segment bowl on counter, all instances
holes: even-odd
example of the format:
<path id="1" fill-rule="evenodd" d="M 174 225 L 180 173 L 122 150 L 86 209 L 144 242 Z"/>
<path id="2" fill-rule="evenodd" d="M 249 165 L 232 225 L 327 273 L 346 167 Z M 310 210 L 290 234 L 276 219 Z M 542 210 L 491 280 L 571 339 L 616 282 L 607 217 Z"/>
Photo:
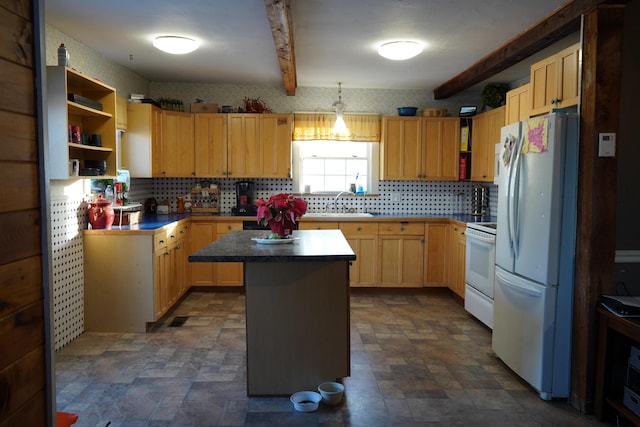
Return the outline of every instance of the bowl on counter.
<path id="1" fill-rule="evenodd" d="M 417 107 L 398 107 L 397 109 L 399 117 L 400 116 L 415 116 L 417 111 Z"/>
<path id="2" fill-rule="evenodd" d="M 318 385 L 318 390 L 322 398 L 323 403 L 330 405 L 335 405 L 339 404 L 342 400 L 344 392 L 344 385 L 340 383 L 336 382 L 326 382 Z"/>
<path id="3" fill-rule="evenodd" d="M 290 400 L 293 404 L 295 410 L 299 412 L 312 412 L 318 409 L 319 403 L 322 399 L 321 395 L 319 393 L 312 391 L 299 391 L 290 396 Z"/>

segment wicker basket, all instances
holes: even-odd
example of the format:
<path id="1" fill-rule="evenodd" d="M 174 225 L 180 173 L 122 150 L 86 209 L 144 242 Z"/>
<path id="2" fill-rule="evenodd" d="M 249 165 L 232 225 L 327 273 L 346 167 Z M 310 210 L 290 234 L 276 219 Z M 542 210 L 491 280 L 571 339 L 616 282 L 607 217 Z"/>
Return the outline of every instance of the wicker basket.
<path id="1" fill-rule="evenodd" d="M 443 117 L 447 116 L 447 109 L 443 108 L 426 108 L 422 110 L 422 115 L 426 117 Z"/>

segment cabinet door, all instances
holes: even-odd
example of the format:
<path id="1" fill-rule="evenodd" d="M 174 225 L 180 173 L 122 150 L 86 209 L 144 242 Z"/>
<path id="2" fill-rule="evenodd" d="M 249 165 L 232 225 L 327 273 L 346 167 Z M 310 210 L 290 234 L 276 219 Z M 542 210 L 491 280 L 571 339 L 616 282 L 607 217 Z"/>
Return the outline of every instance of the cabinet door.
<path id="1" fill-rule="evenodd" d="M 116 129 L 127 130 L 127 102 L 125 98 L 121 96 L 116 96 L 116 112 L 115 116 L 116 122 Z"/>
<path id="2" fill-rule="evenodd" d="M 422 123 L 420 117 L 384 117 L 382 120 L 382 133 L 381 174 L 380 178 L 384 180 L 415 180 L 422 177 Z"/>
<path id="3" fill-rule="evenodd" d="M 192 221 L 191 227 L 191 231 L 189 235 L 190 247 L 189 251 L 192 253 L 203 248 L 216 240 L 216 223 L 212 222 Z M 191 272 L 191 286 L 213 286 L 215 283 L 215 263 L 211 262 L 194 262 L 189 264 Z"/>
<path id="4" fill-rule="evenodd" d="M 159 250 L 154 253 L 154 302 L 155 320 L 159 319 L 167 310 L 169 306 L 169 287 L 175 280 L 173 279 L 172 258 L 172 247 L 166 247 Z"/>
<path id="5" fill-rule="evenodd" d="M 457 295 L 461 298 L 464 298 L 465 278 L 465 262 L 466 238 L 465 233 L 466 227 L 458 225 L 452 224 L 449 230 L 448 250 L 449 254 L 447 275 L 448 287 Z"/>
<path id="6" fill-rule="evenodd" d="M 291 115 L 263 115 L 260 116 L 260 135 L 262 151 L 262 169 L 259 175 L 254 175 L 266 178 L 291 178 L 292 128 L 292 120 Z"/>
<path id="7" fill-rule="evenodd" d="M 472 148 L 471 175 L 471 180 L 476 181 L 493 182 L 495 151 L 495 144 L 500 142 L 500 131 L 504 124 L 505 107 L 503 106 L 482 114 L 474 118 L 474 131 Z"/>
<path id="8" fill-rule="evenodd" d="M 227 114 L 196 113 L 194 118 L 195 162 L 195 173 L 197 177 L 226 177 L 227 167 Z"/>
<path id="9" fill-rule="evenodd" d="M 243 271 L 243 262 L 220 262 L 216 264 L 216 278 L 215 285 L 220 286 L 244 286 Z M 231 231 L 242 230 L 242 222 L 218 222 L 216 226 L 216 235 L 218 239 Z"/>
<path id="10" fill-rule="evenodd" d="M 175 295 L 172 303 L 177 301 L 188 289 L 190 282 L 190 274 L 188 258 L 189 254 L 188 247 L 188 239 L 179 239 L 174 248 L 175 256 L 175 267 L 174 265 L 176 287 L 175 285 Z"/>
<path id="11" fill-rule="evenodd" d="M 162 136 L 161 140 L 162 176 L 169 177 L 190 177 L 195 175 L 194 158 L 194 119 L 192 114 L 179 112 L 167 111 L 162 111 Z"/>
<path id="12" fill-rule="evenodd" d="M 262 148 L 260 144 L 260 114 L 228 114 L 228 155 L 227 159 L 228 169 L 228 177 L 233 178 L 254 177 L 260 173 L 263 154 Z"/>
<path id="13" fill-rule="evenodd" d="M 425 255 L 426 259 L 425 266 L 425 287 L 447 287 L 447 280 L 446 276 L 447 268 L 446 262 L 448 258 L 447 255 L 447 236 L 449 229 L 449 223 L 426 223 L 426 248 Z"/>
<path id="14" fill-rule="evenodd" d="M 460 125 L 459 118 L 423 118 L 423 125 L 424 151 L 423 161 L 424 159 L 423 178 L 430 180 L 458 180 L 458 174 L 459 151 L 460 131 Z"/>
<path id="15" fill-rule="evenodd" d="M 580 87 L 579 86 L 580 54 L 580 44 L 576 44 L 558 53 L 557 58 L 559 83 L 558 84 L 558 92 L 556 100 L 556 107 L 561 108 L 573 106 L 578 104 Z"/>
<path id="16" fill-rule="evenodd" d="M 530 114 L 530 108 L 529 92 L 530 84 L 528 83 L 515 89 L 508 91 L 506 97 L 505 125 L 528 119 Z"/>
<path id="17" fill-rule="evenodd" d="M 423 283 L 424 245 L 424 236 L 407 236 L 379 235 L 379 278 L 381 287 L 421 287 Z"/>
<path id="18" fill-rule="evenodd" d="M 378 223 L 364 222 L 360 223 L 354 222 L 343 222 L 339 226 L 352 248 L 356 255 L 356 260 L 350 263 L 350 286 L 355 287 L 372 287 L 377 286 L 377 260 L 378 238 Z"/>
<path id="19" fill-rule="evenodd" d="M 530 99 L 531 110 L 530 112 L 532 116 L 543 114 L 551 110 L 552 102 L 555 102 L 556 96 L 558 89 L 557 85 L 558 81 L 558 71 L 557 56 L 555 55 L 544 59 L 536 63 L 531 66 L 530 77 L 531 82 Z"/>

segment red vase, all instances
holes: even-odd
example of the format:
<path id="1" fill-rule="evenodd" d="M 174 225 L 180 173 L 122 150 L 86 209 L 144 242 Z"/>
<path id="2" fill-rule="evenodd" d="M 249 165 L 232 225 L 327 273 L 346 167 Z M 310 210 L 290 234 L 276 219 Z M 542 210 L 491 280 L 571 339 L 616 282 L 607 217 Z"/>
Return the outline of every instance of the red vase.
<path id="1" fill-rule="evenodd" d="M 295 226 L 295 223 L 289 219 L 285 219 L 282 221 L 276 222 L 274 221 L 269 224 L 273 234 L 277 234 L 281 238 L 287 238 L 287 236 L 292 234 Z"/>
<path id="2" fill-rule="evenodd" d="M 114 219 L 114 211 L 109 200 L 106 199 L 100 194 L 97 199 L 90 203 L 90 207 L 88 210 L 88 219 L 93 229 L 107 229 L 112 226 Z"/>

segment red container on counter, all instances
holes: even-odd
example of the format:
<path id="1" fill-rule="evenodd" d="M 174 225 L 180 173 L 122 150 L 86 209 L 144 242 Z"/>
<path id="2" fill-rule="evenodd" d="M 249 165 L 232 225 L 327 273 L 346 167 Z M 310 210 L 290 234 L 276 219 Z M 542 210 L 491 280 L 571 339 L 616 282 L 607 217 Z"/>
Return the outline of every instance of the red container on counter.
<path id="1" fill-rule="evenodd" d="M 93 229 L 109 229 L 113 223 L 115 214 L 110 201 L 105 198 L 101 195 L 99 195 L 96 200 L 92 201 L 88 210 L 88 219 Z"/>

